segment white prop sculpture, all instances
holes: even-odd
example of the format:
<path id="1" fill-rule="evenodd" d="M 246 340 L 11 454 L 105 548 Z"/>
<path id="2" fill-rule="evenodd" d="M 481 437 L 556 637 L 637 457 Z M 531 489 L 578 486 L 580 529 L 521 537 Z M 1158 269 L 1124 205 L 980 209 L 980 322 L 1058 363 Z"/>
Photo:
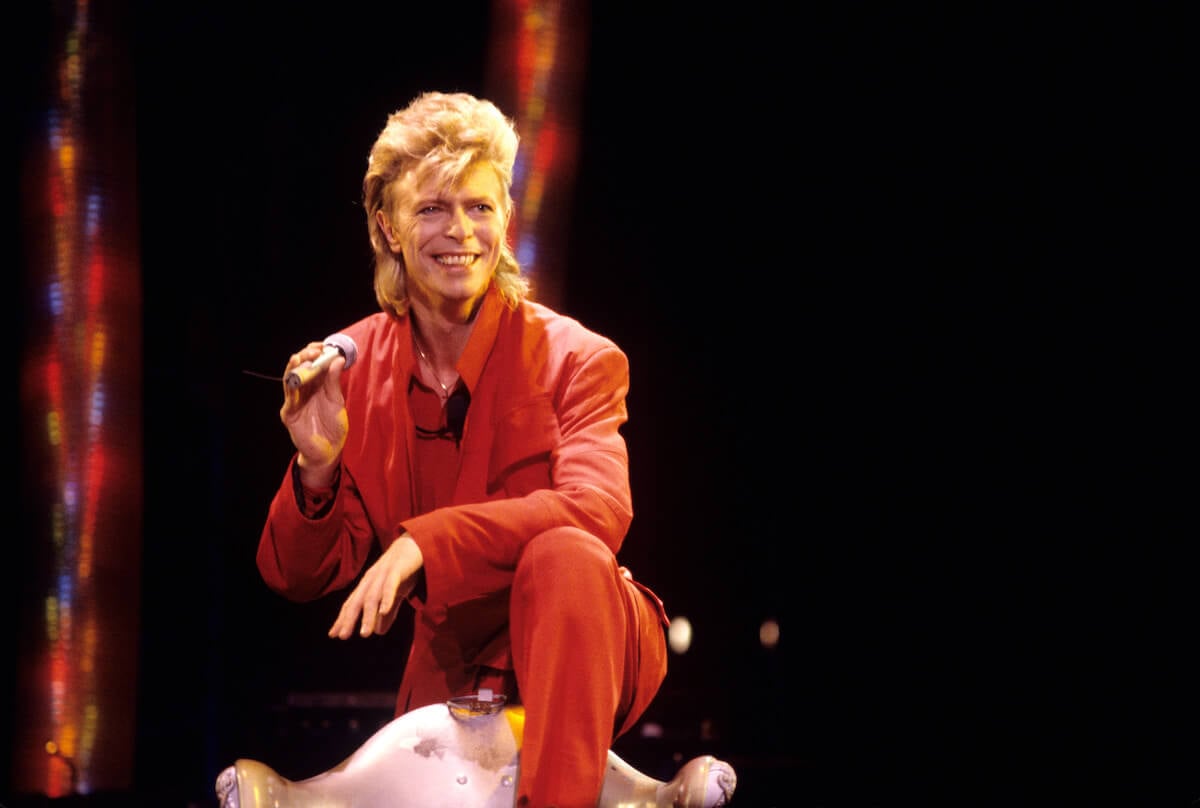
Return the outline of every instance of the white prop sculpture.
<path id="1" fill-rule="evenodd" d="M 523 707 L 505 705 L 505 698 L 483 689 L 478 695 L 422 707 L 391 720 L 337 767 L 305 780 L 289 781 L 261 762 L 242 759 L 221 772 L 215 784 L 220 808 L 514 808 L 524 719 Z M 610 750 L 606 774 L 597 808 L 715 808 L 728 805 L 736 786 L 736 775 L 730 764 L 707 755 L 689 760 L 668 783 L 636 770 Z"/>

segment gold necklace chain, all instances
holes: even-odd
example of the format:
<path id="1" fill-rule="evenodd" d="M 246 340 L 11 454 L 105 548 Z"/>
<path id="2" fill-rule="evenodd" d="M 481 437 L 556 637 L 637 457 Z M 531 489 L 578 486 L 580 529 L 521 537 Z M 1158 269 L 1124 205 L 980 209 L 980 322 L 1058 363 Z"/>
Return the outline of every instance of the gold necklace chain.
<path id="1" fill-rule="evenodd" d="M 445 384 L 442 380 L 414 334 L 414 345 L 419 355 L 420 359 L 424 361 L 431 375 L 441 389 L 439 396 L 443 404 L 445 404 L 450 394 L 450 387 Z"/>

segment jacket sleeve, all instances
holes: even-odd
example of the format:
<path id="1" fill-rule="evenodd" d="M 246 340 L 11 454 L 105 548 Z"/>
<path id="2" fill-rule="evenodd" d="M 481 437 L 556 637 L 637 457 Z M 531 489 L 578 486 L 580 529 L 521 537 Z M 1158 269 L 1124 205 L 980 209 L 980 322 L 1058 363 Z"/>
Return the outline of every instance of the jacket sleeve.
<path id="1" fill-rule="evenodd" d="M 508 586 L 522 548 L 533 537 L 553 528 L 574 527 L 600 538 L 617 553 L 632 519 L 627 447 L 619 429 L 627 420 L 626 395 L 630 384 L 627 355 L 608 341 L 587 355 L 567 364 L 551 401 L 556 422 L 545 426 L 556 438 L 549 447 L 550 485 L 521 496 L 442 508 L 405 520 L 403 524 L 420 548 L 425 562 L 425 606 L 447 606 L 486 595 Z"/>
<path id="2" fill-rule="evenodd" d="M 342 466 L 331 506 L 313 519 L 302 512 L 295 455 L 287 471 L 270 505 L 257 550 L 256 562 L 264 582 L 274 591 L 293 601 L 309 601 L 346 586 L 357 577 L 374 546 L 374 535 L 365 514 L 357 488 L 350 473 Z"/>

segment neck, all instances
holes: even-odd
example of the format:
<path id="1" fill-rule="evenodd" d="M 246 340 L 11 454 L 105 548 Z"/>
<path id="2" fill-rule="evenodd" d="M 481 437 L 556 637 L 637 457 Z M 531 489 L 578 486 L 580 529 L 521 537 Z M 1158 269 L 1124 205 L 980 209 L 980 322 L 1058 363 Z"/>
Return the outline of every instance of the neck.
<path id="1" fill-rule="evenodd" d="M 452 372 L 470 337 L 481 300 L 468 301 L 466 307 L 454 306 L 433 306 L 426 300 L 415 297 L 409 301 L 408 313 L 413 322 L 413 330 L 419 346 L 434 366 L 448 375 Z"/>
<path id="2" fill-rule="evenodd" d="M 456 364 L 469 339 L 474 321 L 461 322 L 450 320 L 414 303 L 409 308 L 415 346 L 426 367 L 422 370 L 433 376 L 426 380 L 447 393 L 457 378 Z"/>
<path id="3" fill-rule="evenodd" d="M 487 294 L 487 287 L 469 298 L 448 298 L 421 288 L 410 288 L 409 306 L 423 324 L 428 324 L 431 329 L 451 330 L 456 327 L 468 327 L 474 320 Z"/>

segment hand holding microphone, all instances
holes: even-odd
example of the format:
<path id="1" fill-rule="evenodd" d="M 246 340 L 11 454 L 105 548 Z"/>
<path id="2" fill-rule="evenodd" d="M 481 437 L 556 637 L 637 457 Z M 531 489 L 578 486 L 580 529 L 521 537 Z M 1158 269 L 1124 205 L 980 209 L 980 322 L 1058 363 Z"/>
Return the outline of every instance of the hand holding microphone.
<path id="1" fill-rule="evenodd" d="M 357 346 L 351 337 L 342 333 L 337 333 L 325 338 L 322 354 L 311 364 L 299 366 L 288 373 L 285 378 L 285 386 L 290 391 L 295 390 L 322 374 L 335 358 L 340 356 L 345 358 L 344 370 L 351 367 L 357 359 Z"/>
<path id="2" fill-rule="evenodd" d="M 343 369 L 350 367 L 357 359 L 357 347 L 352 338 L 341 333 L 325 338 L 320 356 L 314 361 L 298 365 L 287 371 L 284 378 L 285 399 L 280 411 L 280 417 L 298 452 L 297 463 L 304 483 L 312 487 L 323 487 L 330 484 L 347 434 L 348 426 L 344 401 L 340 390 L 315 387 L 310 390 L 304 387 L 314 380 L 319 382 L 333 361 L 341 355 L 346 360 Z"/>

